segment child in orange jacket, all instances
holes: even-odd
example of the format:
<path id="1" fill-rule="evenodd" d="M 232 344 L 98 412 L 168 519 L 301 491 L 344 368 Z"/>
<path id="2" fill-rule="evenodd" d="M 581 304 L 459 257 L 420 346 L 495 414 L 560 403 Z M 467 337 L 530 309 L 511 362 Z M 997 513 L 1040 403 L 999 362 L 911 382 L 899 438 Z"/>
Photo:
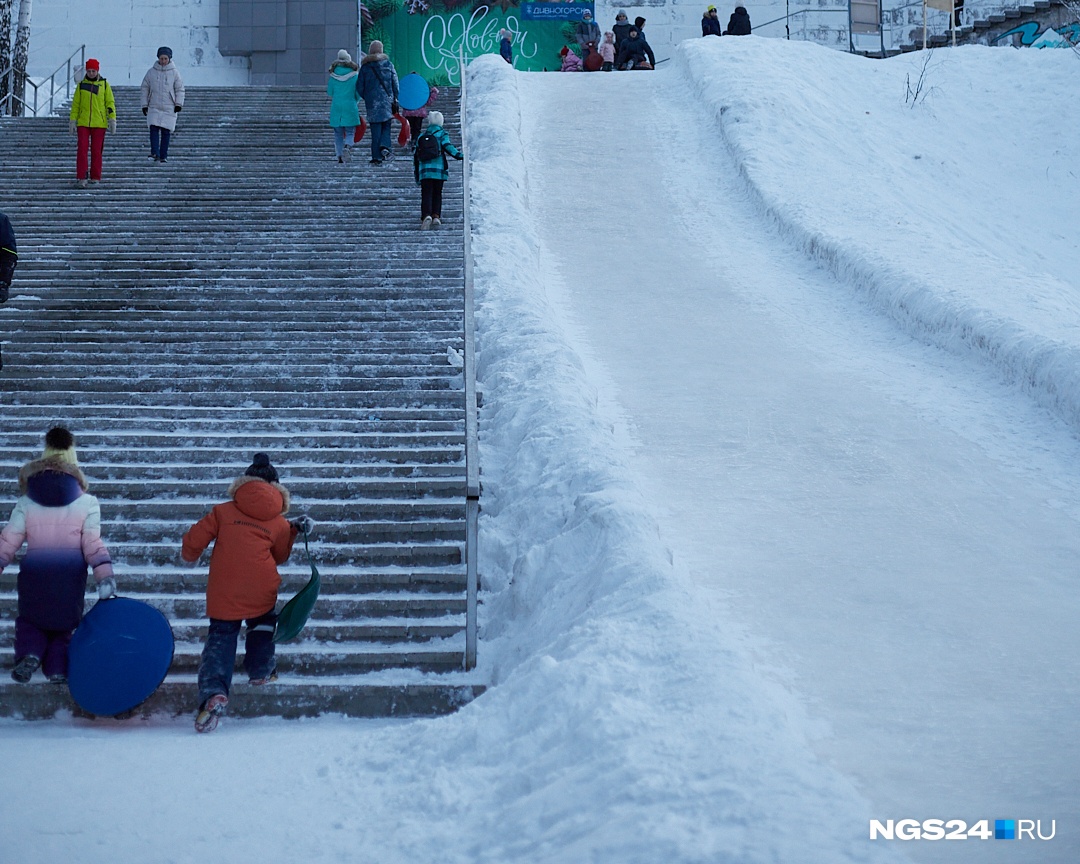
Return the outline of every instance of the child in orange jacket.
<path id="1" fill-rule="evenodd" d="M 185 562 L 195 563 L 206 548 L 213 542 L 207 590 L 207 612 L 210 624 L 198 674 L 199 709 L 194 726 L 198 732 L 211 732 L 226 712 L 241 624 L 246 621 L 244 668 L 252 684 L 261 685 L 277 680 L 273 636 L 277 618 L 275 608 L 281 579 L 277 567 L 288 559 L 298 532 L 309 533 L 314 523 L 306 516 L 289 521 L 285 517 L 291 500 L 288 490 L 278 482 L 278 474 L 266 453 L 256 453 L 251 466 L 228 487 L 229 502 L 217 505 L 183 536 L 181 556 Z"/>

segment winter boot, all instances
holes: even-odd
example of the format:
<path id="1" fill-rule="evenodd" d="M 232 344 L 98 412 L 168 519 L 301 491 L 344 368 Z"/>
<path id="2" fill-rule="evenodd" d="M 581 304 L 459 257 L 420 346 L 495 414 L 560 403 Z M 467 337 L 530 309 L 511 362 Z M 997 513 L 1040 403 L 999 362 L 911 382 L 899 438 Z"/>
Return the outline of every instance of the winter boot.
<path id="1" fill-rule="evenodd" d="M 195 721 L 195 730 L 199 733 L 207 733 L 216 729 L 220 718 L 227 713 L 228 697 L 224 694 L 219 693 L 211 696 L 197 714 Z"/>
<path id="2" fill-rule="evenodd" d="M 438 229 L 441 225 L 441 218 L 437 215 L 433 215 L 431 222 L 431 229 Z"/>
<path id="3" fill-rule="evenodd" d="M 422 221 L 420 227 L 421 230 L 430 230 L 433 221 L 431 216 L 426 216 Z"/>
<path id="4" fill-rule="evenodd" d="M 254 686 L 262 686 L 268 684 L 274 683 L 278 681 L 278 674 L 275 668 L 266 678 L 258 678 L 250 679 L 250 684 Z"/>
<path id="5" fill-rule="evenodd" d="M 33 674 L 40 667 L 40 659 L 31 655 L 27 655 L 20 659 L 15 665 L 11 673 L 11 678 L 18 683 L 25 684 L 29 682 Z"/>

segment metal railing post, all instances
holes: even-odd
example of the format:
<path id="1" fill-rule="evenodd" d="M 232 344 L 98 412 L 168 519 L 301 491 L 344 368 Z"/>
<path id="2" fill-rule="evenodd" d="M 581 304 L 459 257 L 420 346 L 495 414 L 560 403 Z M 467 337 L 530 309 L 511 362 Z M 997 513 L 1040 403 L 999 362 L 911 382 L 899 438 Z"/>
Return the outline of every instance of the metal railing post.
<path id="1" fill-rule="evenodd" d="M 469 176 L 469 148 L 466 127 L 467 96 L 466 91 L 466 61 L 461 55 L 460 60 L 460 121 L 463 163 L 464 322 L 465 446 L 466 476 L 466 531 L 465 554 L 467 588 L 466 607 L 466 642 L 464 666 L 467 671 L 475 668 L 477 660 L 478 622 L 478 526 L 480 491 L 476 370 L 475 365 L 475 334 Z"/>

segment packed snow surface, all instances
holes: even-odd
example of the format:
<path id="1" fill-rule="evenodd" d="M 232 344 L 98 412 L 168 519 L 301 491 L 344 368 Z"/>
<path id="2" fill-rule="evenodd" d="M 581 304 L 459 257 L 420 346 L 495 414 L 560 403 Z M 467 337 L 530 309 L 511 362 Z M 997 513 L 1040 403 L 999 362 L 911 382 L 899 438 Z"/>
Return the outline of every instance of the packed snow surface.
<path id="1" fill-rule="evenodd" d="M 1072 52 L 967 48 L 872 61 L 805 44 L 755 38 L 690 40 L 660 72 L 636 74 L 521 75 L 493 56 L 472 64 L 469 111 L 484 487 L 481 534 L 484 595 L 481 661 L 489 692 L 453 716 L 423 722 L 226 720 L 212 736 L 195 736 L 188 718 L 143 721 L 0 723 L 0 860 L 24 862 L 206 861 L 577 862 L 1068 862 L 1080 857 L 1080 759 L 1076 564 L 1080 557 L 1080 296 L 1077 275 L 1080 151 L 1074 118 L 1080 61 Z M 870 841 L 869 819 L 1038 819 L 1051 840 Z"/>

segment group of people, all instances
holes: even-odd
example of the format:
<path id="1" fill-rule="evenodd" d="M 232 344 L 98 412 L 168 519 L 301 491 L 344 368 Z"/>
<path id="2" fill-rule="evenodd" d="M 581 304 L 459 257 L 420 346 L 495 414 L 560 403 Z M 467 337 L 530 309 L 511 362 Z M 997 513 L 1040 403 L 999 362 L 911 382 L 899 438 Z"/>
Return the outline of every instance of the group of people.
<path id="1" fill-rule="evenodd" d="M 442 188 L 449 175 L 447 155 L 459 161 L 464 156 L 450 141 L 441 111 L 430 110 L 438 94 L 437 88 L 430 88 L 427 104 L 402 111 L 398 103 L 400 79 L 380 40 L 374 40 L 358 66 L 347 50 L 341 49 L 330 68 L 327 93 L 331 100 L 330 125 L 333 129 L 337 162 L 343 163 L 350 159 L 355 142 L 355 130 L 360 125 L 359 102 L 364 101 L 367 122 L 371 132 L 371 164 L 379 165 L 392 159 L 392 121 L 395 116 L 402 116 L 409 124 L 414 167 L 414 178 L 421 191 L 420 230 L 438 229 L 441 225 Z M 428 128 L 421 132 L 425 118 Z"/>
<path id="2" fill-rule="evenodd" d="M 102 539 L 100 506 L 79 466 L 72 432 L 60 426 L 47 430 L 42 456 L 22 466 L 18 478 L 20 495 L 7 524 L 0 533 L 0 572 L 11 563 L 25 542 L 27 548 L 18 568 L 13 680 L 25 685 L 39 669 L 51 683 L 64 684 L 67 680 L 70 637 L 82 620 L 89 569 L 95 579 L 99 603 L 115 596 L 116 585 L 110 553 Z M 310 534 L 315 525 L 307 515 L 287 520 L 291 497 L 266 453 L 256 453 L 249 468 L 229 485 L 227 501 L 217 505 L 182 536 L 180 558 L 191 565 L 213 544 L 206 595 L 209 629 L 198 672 L 198 707 L 194 726 L 198 732 L 210 732 L 227 711 L 239 631 L 246 622 L 244 669 L 251 684 L 258 686 L 276 681 L 274 636 L 277 596 L 281 581 L 277 567 L 289 559 L 297 536 Z"/>
<path id="3" fill-rule="evenodd" d="M 752 30 L 749 14 L 744 6 L 736 6 L 731 15 L 726 29 L 722 29 L 717 9 L 714 5 L 709 5 L 702 18 L 701 24 L 702 36 L 741 35 L 750 35 Z"/>
<path id="4" fill-rule="evenodd" d="M 69 132 L 77 136 L 76 187 L 81 188 L 100 183 L 102 176 L 105 135 L 116 131 L 116 108 L 114 94 L 106 78 L 101 75 L 100 62 L 93 57 L 76 70 L 76 86 L 69 114 Z M 149 159 L 162 164 L 166 164 L 171 134 L 176 128 L 176 115 L 183 109 L 185 90 L 181 75 L 172 61 L 173 51 L 167 45 L 157 49 L 157 60 L 145 75 L 141 85 L 141 107 L 148 124 L 150 145 Z"/>
<path id="5" fill-rule="evenodd" d="M 584 10 L 582 20 L 575 25 L 574 38 L 578 51 L 567 45 L 560 50 L 561 70 L 566 72 L 587 71 L 605 71 L 656 68 L 655 55 L 644 34 L 645 17 L 637 17 L 633 24 L 629 24 L 626 13 L 619 11 L 612 29 L 603 33 L 602 39 L 600 29 L 589 10 Z"/>

